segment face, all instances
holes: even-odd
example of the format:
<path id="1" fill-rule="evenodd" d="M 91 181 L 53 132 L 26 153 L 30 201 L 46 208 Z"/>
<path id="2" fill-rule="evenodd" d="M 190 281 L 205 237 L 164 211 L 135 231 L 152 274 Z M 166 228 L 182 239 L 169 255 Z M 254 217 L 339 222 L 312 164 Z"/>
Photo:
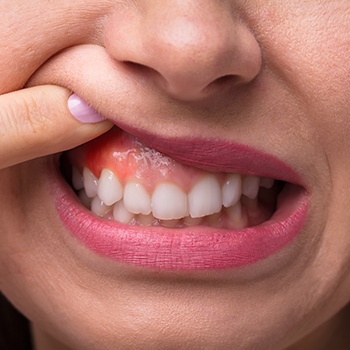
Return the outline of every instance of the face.
<path id="1" fill-rule="evenodd" d="M 0 171 L 0 286 L 2 291 L 38 328 L 71 348 L 100 349 L 208 348 L 213 349 L 282 349 L 298 341 L 337 313 L 349 301 L 350 285 L 349 189 L 350 159 L 349 93 L 350 89 L 350 3 L 346 0 L 276 1 L 143 1 L 75 0 L 45 1 L 1 0 L 0 92 L 5 93 L 33 85 L 54 84 L 69 88 L 116 125 L 111 134 L 67 154 L 48 156 Z M 82 177 L 76 176 L 76 191 L 59 169 L 72 167 L 82 174 L 85 166 L 85 191 L 88 192 L 88 168 L 97 178 L 107 168 L 119 177 L 122 195 L 115 199 L 129 209 L 113 216 L 115 203 L 101 206 L 98 198 L 86 209 L 77 195 Z M 153 210 L 133 208 L 147 204 L 151 197 Z M 235 186 L 240 188 L 238 202 L 233 196 Z M 166 201 L 158 202 L 154 199 L 156 191 Z M 119 183 L 110 180 L 114 185 L 113 195 Z"/>

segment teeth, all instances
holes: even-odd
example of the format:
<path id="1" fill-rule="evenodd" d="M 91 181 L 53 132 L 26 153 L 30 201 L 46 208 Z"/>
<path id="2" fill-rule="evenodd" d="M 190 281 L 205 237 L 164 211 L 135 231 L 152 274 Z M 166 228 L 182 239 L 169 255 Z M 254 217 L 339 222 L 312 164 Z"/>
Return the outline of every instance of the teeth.
<path id="1" fill-rule="evenodd" d="M 219 183 L 215 177 L 210 175 L 205 177 L 201 180 L 195 184 L 195 185 L 191 190 L 188 196 L 189 204 L 189 210 L 191 217 L 195 218 L 210 215 L 221 211 L 222 207 L 222 198 L 221 189 Z"/>
<path id="2" fill-rule="evenodd" d="M 242 194 L 246 196 L 251 199 L 254 199 L 258 195 L 260 183 L 260 178 L 255 176 L 245 176 L 242 183 Z"/>
<path id="3" fill-rule="evenodd" d="M 91 198 L 88 197 L 85 191 L 85 189 L 81 189 L 78 194 L 78 196 L 80 200 L 80 201 L 86 208 L 90 209 L 91 203 Z"/>
<path id="4" fill-rule="evenodd" d="M 75 167 L 72 167 L 72 184 L 74 189 L 76 190 L 80 190 L 84 188 L 84 182 L 83 177 Z"/>
<path id="5" fill-rule="evenodd" d="M 188 216 L 187 194 L 177 186 L 173 184 L 167 183 L 160 183 L 156 188 L 153 193 L 152 198 L 152 212 L 155 218 L 163 220 L 168 220 L 179 219 Z"/>
<path id="6" fill-rule="evenodd" d="M 114 220 L 118 221 L 125 224 L 129 224 L 134 217 L 134 214 L 128 211 L 125 207 L 123 201 L 120 201 L 114 205 L 113 208 L 113 216 Z"/>
<path id="7" fill-rule="evenodd" d="M 83 168 L 83 175 L 80 174 L 76 168 L 72 166 L 72 179 L 73 187 L 78 193 L 81 203 L 97 215 L 104 218 L 113 219 L 122 223 L 131 225 L 176 227 L 206 225 L 218 226 L 225 225 L 235 229 L 243 228 L 248 226 L 248 216 L 260 206 L 258 196 L 260 187 L 269 188 L 273 187 L 275 180 L 270 178 L 260 178 L 256 176 L 233 174 L 227 174 L 223 183 L 218 181 L 223 176 L 206 175 L 196 182 L 188 194 L 176 185 L 170 182 L 164 182 L 157 184 L 151 196 L 141 183 L 134 181 L 127 181 L 124 189 L 118 176 L 108 169 L 103 169 L 98 180 L 88 168 Z"/>
<path id="8" fill-rule="evenodd" d="M 103 217 L 110 209 L 110 207 L 104 204 L 104 202 L 97 196 L 93 198 L 91 204 L 91 211 L 95 213 L 97 215 Z"/>
<path id="9" fill-rule="evenodd" d="M 98 183 L 97 193 L 100 199 L 107 205 L 112 205 L 118 201 L 123 198 L 123 189 L 122 185 L 117 177 L 113 172 L 107 169 L 103 169 Z"/>
<path id="10" fill-rule="evenodd" d="M 115 220 L 113 216 L 113 212 L 114 211 L 110 210 L 103 216 L 103 218 L 108 220 L 112 220 L 116 221 Z"/>
<path id="11" fill-rule="evenodd" d="M 85 191 L 88 197 L 91 198 L 95 197 L 97 194 L 98 179 L 94 176 L 94 175 L 88 168 L 84 168 L 83 171 L 84 185 Z"/>
<path id="12" fill-rule="evenodd" d="M 229 175 L 222 187 L 223 205 L 223 206 L 228 207 L 232 206 L 233 205 L 238 202 L 241 196 L 241 189 L 242 183 L 241 176 L 237 174 L 233 174 Z"/>
<path id="13" fill-rule="evenodd" d="M 265 188 L 270 189 L 273 187 L 275 180 L 271 178 L 269 178 L 264 177 L 260 179 L 260 186 Z"/>
<path id="14" fill-rule="evenodd" d="M 203 219 L 201 218 L 193 218 L 190 216 L 188 216 L 183 219 L 184 224 L 188 226 L 199 226 L 202 222 Z"/>
<path id="15" fill-rule="evenodd" d="M 211 225 L 214 226 L 215 224 L 215 226 L 219 225 L 219 224 L 221 220 L 221 212 L 217 213 L 211 215 L 206 218 L 207 222 Z"/>
<path id="16" fill-rule="evenodd" d="M 139 225 L 144 226 L 150 226 L 154 225 L 155 221 L 156 221 L 155 217 L 151 214 L 147 214 L 149 215 L 139 215 L 138 217 L 138 221 Z"/>
<path id="17" fill-rule="evenodd" d="M 243 212 L 242 207 L 240 201 L 236 204 L 226 209 L 226 211 L 231 221 L 231 224 L 234 229 L 241 229 L 247 226 L 247 219 L 246 215 L 243 215 Z"/>
<path id="18" fill-rule="evenodd" d="M 175 219 L 173 220 L 163 220 L 162 222 L 162 226 L 169 228 L 174 228 L 179 224 L 180 220 Z"/>
<path id="19" fill-rule="evenodd" d="M 151 199 L 148 193 L 143 186 L 139 183 L 132 181 L 126 184 L 124 191 L 124 204 L 128 211 L 135 214 L 142 214 L 147 215 L 151 213 Z"/>

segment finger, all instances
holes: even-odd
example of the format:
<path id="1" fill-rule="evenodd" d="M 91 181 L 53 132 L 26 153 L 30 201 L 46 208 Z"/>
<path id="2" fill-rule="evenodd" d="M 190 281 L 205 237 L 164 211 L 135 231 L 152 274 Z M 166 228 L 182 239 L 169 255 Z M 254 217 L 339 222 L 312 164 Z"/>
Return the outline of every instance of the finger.
<path id="1" fill-rule="evenodd" d="M 28 160 L 42 156 L 59 152 L 75 147 L 100 135 L 112 127 L 112 124 L 107 121 L 96 122 L 102 120 L 100 115 L 85 105 L 85 112 L 89 109 L 89 113 L 82 113 L 82 104 L 73 99 L 70 109 L 77 111 L 78 119 L 74 118 L 67 105 L 71 94 L 69 90 L 56 86 L 48 85 L 46 86 L 38 86 L 9 93 L 0 96 L 0 169 Z"/>

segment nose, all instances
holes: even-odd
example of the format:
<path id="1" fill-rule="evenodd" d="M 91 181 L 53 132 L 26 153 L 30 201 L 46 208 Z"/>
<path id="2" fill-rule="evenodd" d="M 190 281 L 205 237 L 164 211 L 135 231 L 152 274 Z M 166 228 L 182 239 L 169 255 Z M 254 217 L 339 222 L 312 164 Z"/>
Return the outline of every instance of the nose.
<path id="1" fill-rule="evenodd" d="M 106 49 L 111 56 L 120 62 L 136 65 L 140 71 L 173 97 L 183 100 L 196 100 L 222 90 L 222 86 L 246 84 L 252 81 L 258 74 L 261 68 L 261 53 L 259 45 L 251 30 L 239 17 L 226 1 L 218 0 L 172 0 L 150 1 L 144 0 L 141 5 L 139 1 L 134 1 L 135 5 L 118 10 L 110 16 L 105 27 L 105 43 Z"/>

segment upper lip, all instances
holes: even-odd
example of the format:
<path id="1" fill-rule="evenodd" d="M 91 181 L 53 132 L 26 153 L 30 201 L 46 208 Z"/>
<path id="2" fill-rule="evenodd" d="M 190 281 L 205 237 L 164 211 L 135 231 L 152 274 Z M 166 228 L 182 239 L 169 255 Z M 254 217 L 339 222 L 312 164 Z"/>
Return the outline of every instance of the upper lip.
<path id="1" fill-rule="evenodd" d="M 136 137 L 147 146 L 156 150 L 183 164 L 200 168 L 207 171 L 239 173 L 247 175 L 254 175 L 264 177 L 268 177 L 287 182 L 304 186 L 305 187 L 299 174 L 286 163 L 274 156 L 248 146 L 230 141 L 212 139 L 199 138 L 195 136 L 191 138 L 172 137 L 165 137 L 124 124 L 119 125 L 122 129 Z"/>
<path id="2" fill-rule="evenodd" d="M 285 162 L 272 155 L 241 143 L 214 138 L 192 136 L 165 136 L 150 131 L 140 127 L 133 126 L 134 122 L 129 123 L 128 118 L 110 117 L 111 121 L 122 129 L 136 137 L 144 144 L 155 149 L 181 163 L 210 171 L 223 172 L 232 172 L 244 174 L 269 177 L 307 187 L 300 175 Z M 99 99 L 91 89 L 86 89 L 92 78 L 89 72 L 87 78 L 79 75 L 78 63 L 76 58 L 81 56 L 79 49 L 73 48 L 72 52 L 59 54 L 39 68 L 29 80 L 27 86 L 46 84 L 55 84 L 64 86 L 79 94 L 94 106 L 102 102 L 92 104 L 91 102 Z M 108 72 L 113 70 L 112 64 L 101 48 L 95 48 L 99 51 L 97 57 L 103 61 L 104 70 L 103 77 Z M 118 84 L 127 84 L 126 76 L 122 75 Z M 99 91 L 97 96 L 101 97 L 103 93 Z M 109 99 L 114 93 L 108 93 Z M 98 110 L 103 113 L 101 106 Z M 117 90 L 122 88 L 118 85 Z M 78 75 L 76 80 L 74 74 Z"/>

